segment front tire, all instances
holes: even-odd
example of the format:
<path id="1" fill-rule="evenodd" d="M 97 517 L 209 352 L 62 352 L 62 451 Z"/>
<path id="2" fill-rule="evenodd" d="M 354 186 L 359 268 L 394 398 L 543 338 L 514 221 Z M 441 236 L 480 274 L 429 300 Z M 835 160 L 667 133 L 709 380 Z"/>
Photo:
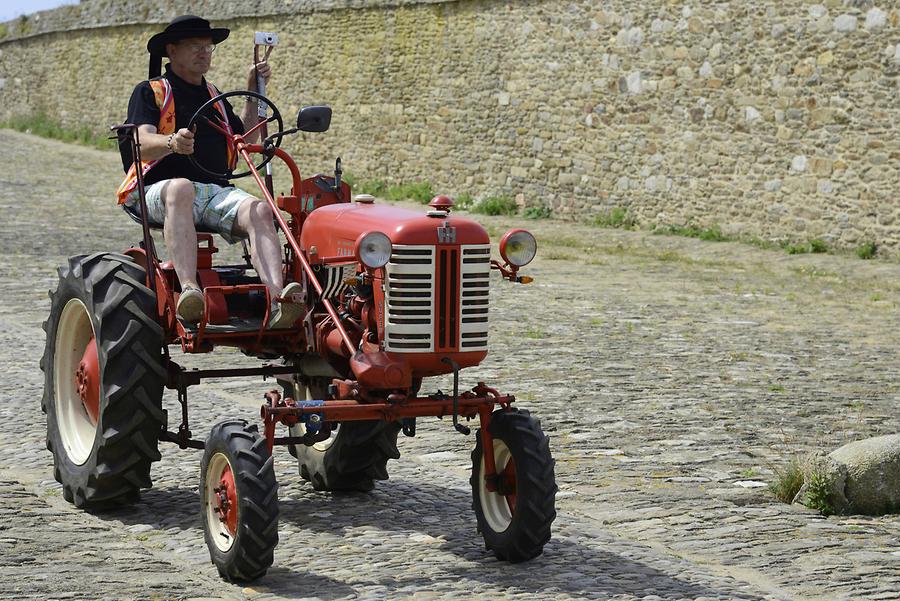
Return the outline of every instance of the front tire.
<path id="1" fill-rule="evenodd" d="M 227 420 L 214 425 L 206 442 L 201 467 L 201 511 L 205 536 L 211 559 L 222 577 L 229 581 L 245 582 L 254 580 L 264 575 L 273 562 L 274 550 L 278 542 L 278 522 L 279 508 L 273 458 L 268 450 L 265 438 L 259 434 L 256 425 L 249 425 L 245 420 Z"/>
<path id="2" fill-rule="evenodd" d="M 51 292 L 51 313 L 44 325 L 47 336 L 41 367 L 46 373 L 42 409 L 47 416 L 47 448 L 53 453 L 55 478 L 62 484 L 64 498 L 79 508 L 102 508 L 113 507 L 136 500 L 141 488 L 149 488 L 151 463 L 159 460 L 158 436 L 165 423 L 161 400 L 166 377 L 161 354 L 163 331 L 155 319 L 157 303 L 152 292 L 144 284 L 146 271 L 124 254 L 100 253 L 70 258 L 67 266 L 59 269 L 59 282 L 56 292 Z"/>
<path id="3" fill-rule="evenodd" d="M 525 411 L 501 409 L 493 413 L 489 428 L 493 441 L 493 449 L 499 488 L 494 491 L 488 490 L 484 477 L 483 445 L 479 430 L 476 434 L 476 446 L 472 454 L 473 469 L 470 482 L 473 494 L 473 504 L 478 526 L 488 550 L 493 551 L 498 559 L 515 563 L 529 560 L 541 554 L 551 535 L 551 525 L 556 516 L 555 505 L 556 486 L 553 461 L 549 447 L 549 439 L 540 428 L 540 424 Z"/>
<path id="4" fill-rule="evenodd" d="M 401 457 L 396 441 L 401 427 L 397 422 L 371 421 L 349 421 L 340 423 L 328 439 L 309 446 L 301 444 L 294 446 L 301 477 L 311 482 L 316 491 L 368 492 L 374 488 L 376 480 L 388 480 L 387 461 Z M 327 395 L 327 380 L 323 378 L 310 378 L 307 385 L 298 384 L 295 388 L 295 398 L 325 399 Z M 302 423 L 291 428 L 291 436 L 301 436 L 306 432 Z"/>

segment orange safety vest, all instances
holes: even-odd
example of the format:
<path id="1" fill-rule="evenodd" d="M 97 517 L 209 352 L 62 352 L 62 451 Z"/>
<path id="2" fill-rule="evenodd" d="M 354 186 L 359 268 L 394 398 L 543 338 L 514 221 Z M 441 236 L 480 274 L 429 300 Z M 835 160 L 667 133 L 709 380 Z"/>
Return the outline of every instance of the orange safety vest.
<path id="1" fill-rule="evenodd" d="M 157 129 L 157 133 L 167 135 L 175 133 L 175 110 L 172 86 L 166 78 L 159 78 L 148 81 L 154 93 L 155 100 L 160 112 L 160 119 Z M 117 191 L 118 203 L 123 204 L 127 197 L 137 188 L 137 173 L 133 162 Z M 223 127 L 231 136 L 232 132 L 223 101 L 215 102 L 215 107 L 222 116 Z M 233 170 L 236 165 L 237 157 L 232 144 L 227 143 L 227 154 L 228 168 Z M 141 161 L 142 174 L 144 177 L 162 158 L 151 161 Z M 216 96 L 220 93 L 211 83 L 206 82 L 211 98 Z"/>

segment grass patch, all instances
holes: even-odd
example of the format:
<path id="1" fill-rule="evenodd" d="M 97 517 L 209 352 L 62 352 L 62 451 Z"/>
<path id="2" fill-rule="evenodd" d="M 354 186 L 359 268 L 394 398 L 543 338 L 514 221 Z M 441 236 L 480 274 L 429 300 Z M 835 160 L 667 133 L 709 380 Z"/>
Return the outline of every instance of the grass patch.
<path id="1" fill-rule="evenodd" d="M 481 214 L 492 216 L 505 215 L 514 215 L 518 212 L 518 208 L 513 198 L 505 196 L 491 196 L 476 202 L 471 205 L 470 212 Z"/>
<path id="2" fill-rule="evenodd" d="M 800 275 L 812 278 L 832 278 L 838 280 L 842 279 L 838 273 L 808 265 L 802 265 L 798 266 L 789 266 L 789 270 Z"/>
<path id="3" fill-rule="evenodd" d="M 105 150 L 110 150 L 116 148 L 115 140 L 109 140 L 107 135 L 98 135 L 90 127 L 82 126 L 75 128 L 66 128 L 44 113 L 34 113 L 29 115 L 22 115 L 13 117 L 6 121 L 0 123 L 0 127 L 4 127 L 47 138 L 55 139 L 69 143 L 77 143 Z"/>
<path id="4" fill-rule="evenodd" d="M 430 182 L 413 182 L 388 186 L 384 196 L 386 199 L 395 201 L 402 200 L 414 200 L 424 204 L 429 202 L 434 196 L 433 188 Z"/>
<path id="5" fill-rule="evenodd" d="M 475 199 L 468 193 L 462 193 L 457 196 L 454 200 L 454 209 L 463 210 L 470 210 L 475 203 Z"/>
<path id="6" fill-rule="evenodd" d="M 379 197 L 384 197 L 388 187 L 384 181 L 376 179 L 368 181 L 360 182 L 356 188 L 356 193 L 368 194 Z"/>
<path id="7" fill-rule="evenodd" d="M 877 252 L 877 244 L 874 242 L 866 242 L 857 247 L 855 252 L 859 258 L 865 260 L 869 260 L 874 258 Z"/>
<path id="8" fill-rule="evenodd" d="M 544 332 L 539 328 L 530 328 L 524 332 L 525 337 L 531 339 L 541 339 L 545 337 Z"/>
<path id="9" fill-rule="evenodd" d="M 786 390 L 784 386 L 779 384 L 773 384 L 769 386 L 769 390 L 772 392 L 782 393 Z"/>
<path id="10" fill-rule="evenodd" d="M 826 253 L 830 250 L 827 245 L 823 240 L 819 239 L 813 239 L 809 241 L 809 246 L 812 253 L 818 254 L 822 253 Z"/>
<path id="11" fill-rule="evenodd" d="M 552 209 L 545 206 L 532 206 L 524 209 L 523 216 L 528 219 L 546 219 L 552 217 Z"/>
<path id="12" fill-rule="evenodd" d="M 622 207 L 613 207 L 606 211 L 602 212 L 594 217 L 593 224 L 601 227 L 630 229 L 635 226 L 635 219 L 629 214 L 627 209 Z"/>
<path id="13" fill-rule="evenodd" d="M 787 253 L 792 255 L 797 254 L 807 254 L 811 253 L 816 254 L 823 253 L 827 253 L 829 249 L 826 243 L 820 239 L 812 239 L 807 242 L 801 243 L 786 244 L 784 247 Z"/>
<path id="14" fill-rule="evenodd" d="M 803 484 L 803 477 L 799 459 L 793 458 L 784 469 L 775 469 L 775 480 L 769 484 L 769 489 L 778 500 L 785 503 L 791 503 L 799 491 Z"/>
<path id="15" fill-rule="evenodd" d="M 752 236 L 744 236 L 739 239 L 740 241 L 765 250 L 774 250 L 784 248 L 784 244 L 774 241 Z"/>
<path id="16" fill-rule="evenodd" d="M 396 184 L 389 184 L 381 179 L 361 180 L 354 174 L 345 172 L 343 178 L 351 187 L 356 194 L 369 194 L 376 197 L 394 201 L 414 200 L 424 204 L 430 201 L 434 196 L 433 187 L 429 182 L 416 182 Z"/>
<path id="17" fill-rule="evenodd" d="M 706 241 L 713 241 L 720 242 L 730 240 L 727 236 L 723 234 L 718 226 L 714 226 L 707 228 L 700 228 L 696 226 L 670 226 L 667 228 L 658 228 L 654 230 L 654 234 L 673 235 L 694 238 Z"/>

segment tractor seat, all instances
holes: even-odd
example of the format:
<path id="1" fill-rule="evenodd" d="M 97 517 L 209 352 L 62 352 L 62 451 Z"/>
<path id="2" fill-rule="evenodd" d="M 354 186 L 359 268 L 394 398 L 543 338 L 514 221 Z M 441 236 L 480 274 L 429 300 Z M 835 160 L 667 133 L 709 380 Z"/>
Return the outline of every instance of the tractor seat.
<path id="1" fill-rule="evenodd" d="M 133 205 L 121 204 L 126 214 L 136 222 L 141 225 L 142 221 L 139 203 L 134 203 Z M 195 225 L 195 228 L 198 233 L 203 233 L 216 234 L 219 233 L 215 230 L 202 225 Z M 164 226 L 152 222 L 148 222 L 149 229 L 162 230 Z"/>

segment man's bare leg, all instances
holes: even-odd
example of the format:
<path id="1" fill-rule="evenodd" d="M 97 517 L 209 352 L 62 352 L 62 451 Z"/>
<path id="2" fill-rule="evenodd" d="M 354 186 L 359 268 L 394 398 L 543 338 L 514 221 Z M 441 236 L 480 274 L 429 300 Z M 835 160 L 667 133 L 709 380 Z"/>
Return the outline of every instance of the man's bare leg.
<path id="1" fill-rule="evenodd" d="M 263 284 L 268 287 L 272 303 L 268 328 L 288 328 L 295 324 L 305 313 L 305 305 L 296 301 L 296 295 L 301 292 L 300 284 L 292 283 L 283 289 L 282 258 L 281 243 L 273 222 L 273 215 L 268 204 L 257 199 L 248 199 L 240 205 L 233 230 L 236 234 L 249 237 L 251 245 L 251 260 Z M 281 295 L 291 297 L 291 302 L 280 304 L 274 300 Z"/>
<path id="2" fill-rule="evenodd" d="M 182 288 L 189 287 L 200 288 L 197 279 L 197 237 L 193 217 L 193 205 L 195 194 L 194 185 L 188 179 L 178 178 L 169 181 L 162 190 L 162 197 L 166 210 L 164 225 L 164 237 L 169 254 Z"/>
<path id="3" fill-rule="evenodd" d="M 282 291 L 283 284 L 281 244 L 273 222 L 273 216 L 270 208 L 266 202 L 254 198 L 245 200 L 239 207 L 233 228 L 233 232 L 239 236 L 249 238 L 251 249 L 251 261 L 261 281 L 269 290 L 271 299 L 275 299 Z"/>

